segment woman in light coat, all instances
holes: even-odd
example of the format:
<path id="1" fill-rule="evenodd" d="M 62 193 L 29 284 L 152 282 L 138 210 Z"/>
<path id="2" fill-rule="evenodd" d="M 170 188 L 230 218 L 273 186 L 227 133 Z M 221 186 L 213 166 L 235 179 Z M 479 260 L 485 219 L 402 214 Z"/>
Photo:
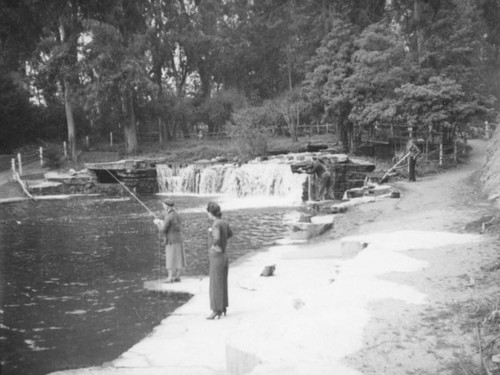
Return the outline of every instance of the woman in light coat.
<path id="1" fill-rule="evenodd" d="M 168 272 L 168 277 L 166 282 L 180 282 L 182 271 L 186 266 L 186 261 L 181 230 L 181 219 L 174 207 L 174 203 L 171 199 L 167 198 L 162 203 L 165 210 L 164 220 L 156 219 L 154 221 L 157 226 L 162 239 L 162 243 L 165 247 L 166 259 L 166 268 Z"/>

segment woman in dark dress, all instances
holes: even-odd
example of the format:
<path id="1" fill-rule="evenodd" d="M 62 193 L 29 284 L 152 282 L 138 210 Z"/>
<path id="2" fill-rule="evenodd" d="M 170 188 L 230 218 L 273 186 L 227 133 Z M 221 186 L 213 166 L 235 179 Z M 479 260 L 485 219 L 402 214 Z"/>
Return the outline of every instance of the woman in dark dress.
<path id="1" fill-rule="evenodd" d="M 211 319 L 220 318 L 222 313 L 226 314 L 228 303 L 228 256 L 226 252 L 227 240 L 232 237 L 233 233 L 229 225 L 222 217 L 220 206 L 214 202 L 210 202 L 207 207 L 209 219 L 212 220 L 212 225 L 209 229 L 210 238 L 209 259 L 209 280 L 210 284 L 209 288 L 210 302 L 210 307 L 213 313 L 206 319 Z"/>

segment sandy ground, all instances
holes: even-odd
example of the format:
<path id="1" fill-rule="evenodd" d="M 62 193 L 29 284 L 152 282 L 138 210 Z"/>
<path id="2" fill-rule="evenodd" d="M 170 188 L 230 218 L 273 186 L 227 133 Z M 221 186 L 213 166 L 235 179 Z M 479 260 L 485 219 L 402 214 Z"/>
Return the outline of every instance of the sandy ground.
<path id="1" fill-rule="evenodd" d="M 498 340 L 499 322 L 495 313 L 500 302 L 500 244 L 498 227 L 492 226 L 481 236 L 481 241 L 461 246 L 445 246 L 428 249 L 415 249 L 408 252 L 411 257 L 427 262 L 429 266 L 417 273 L 388 273 L 382 278 L 404 285 L 410 285 L 429 296 L 424 306 L 388 299 L 370 305 L 372 318 L 364 333 L 364 348 L 348 358 L 348 364 L 366 374 L 486 374 L 482 368 L 479 341 L 490 373 L 498 373 L 489 361 L 492 355 L 500 351 L 495 345 L 485 346 Z M 362 234 L 400 230 L 421 230 L 480 233 L 480 218 L 495 213 L 491 205 L 480 198 L 477 175 L 485 160 L 486 142 L 477 140 L 471 143 L 473 148 L 469 162 L 445 173 L 422 178 L 413 183 L 403 182 L 395 184 L 402 192 L 403 198 L 391 207 L 385 202 L 360 207 L 360 218 L 368 221 L 361 224 L 356 232 Z M 370 221 L 367 212 L 377 216 L 375 221 Z"/>
<path id="2" fill-rule="evenodd" d="M 410 303 L 400 298 L 375 298 L 368 306 L 370 319 L 367 324 L 358 324 L 351 318 L 352 326 L 363 326 L 361 345 L 342 360 L 347 367 L 363 374 L 476 375 L 487 373 L 482 369 L 481 356 L 485 361 L 491 374 L 498 374 L 488 359 L 500 351 L 496 344 L 500 332 L 498 306 L 500 302 L 500 245 L 498 226 L 489 227 L 485 234 L 480 234 L 482 217 L 495 213 L 489 203 L 481 199 L 478 187 L 478 173 L 485 161 L 486 143 L 478 140 L 470 142 L 473 149 L 469 161 L 445 173 L 419 178 L 413 183 L 402 181 L 391 184 L 401 192 L 401 199 L 387 199 L 354 207 L 337 222 L 334 230 L 319 241 L 318 245 L 333 242 L 346 235 L 365 237 L 376 235 L 380 239 L 389 241 L 393 232 L 408 233 L 407 238 L 397 238 L 401 245 L 406 246 L 405 255 L 426 266 L 412 272 L 387 272 L 377 275 L 377 279 L 409 288 L 425 296 L 425 303 Z M 206 303 L 202 297 L 202 302 L 187 306 L 176 316 L 167 319 L 148 342 L 139 344 L 128 354 L 160 363 L 161 352 L 156 356 L 151 353 L 155 340 L 160 340 L 166 351 L 165 338 L 183 327 L 182 319 L 191 319 L 195 310 L 197 316 Z M 481 240 L 453 245 L 423 246 L 411 233 L 470 233 L 478 236 Z M 240 318 L 238 311 L 220 322 L 229 331 L 231 322 Z M 114 362 L 117 367 L 129 357 L 125 356 Z M 223 367 L 223 355 L 213 368 Z M 196 323 L 202 330 L 206 323 L 197 319 Z M 183 333 L 186 344 L 194 343 Z M 112 374 L 118 368 L 108 367 L 107 371 Z M 317 349 L 321 351 L 322 340 L 318 340 Z M 191 320 L 188 326 L 194 332 L 195 327 Z M 270 370 L 257 373 L 283 373 Z M 104 367 L 95 372 L 107 373 Z M 330 289 L 331 296 L 336 296 L 334 289 Z M 421 245 L 412 247 L 413 240 Z M 299 373 L 316 374 L 308 370 Z M 322 268 L 329 262 L 325 257 Z M 333 285 L 343 282 L 340 277 Z M 297 351 L 298 356 L 308 352 Z M 172 320 L 179 319 L 176 326 Z M 313 324 L 305 319 L 306 325 Z M 325 301 L 317 301 L 320 306 Z"/>
<path id="3" fill-rule="evenodd" d="M 26 194 L 23 191 L 19 183 L 14 180 L 12 172 L 9 168 L 4 170 L 0 170 L 0 202 L 27 198 Z M 34 162 L 24 166 L 23 171 L 23 177 L 27 175 L 32 175 L 34 174 L 39 175 L 45 173 L 49 169 L 40 167 L 39 162 Z"/>

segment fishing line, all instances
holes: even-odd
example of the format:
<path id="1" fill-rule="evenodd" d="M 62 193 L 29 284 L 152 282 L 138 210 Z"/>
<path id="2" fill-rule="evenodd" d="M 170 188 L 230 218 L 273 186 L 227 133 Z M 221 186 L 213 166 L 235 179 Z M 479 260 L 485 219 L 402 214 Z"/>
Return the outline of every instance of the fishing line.
<path id="1" fill-rule="evenodd" d="M 149 209 L 142 201 L 115 176 L 107 169 L 105 169 L 108 173 L 110 175 L 133 197 L 156 219 L 158 219 L 154 212 Z M 160 239 L 160 242 L 158 252 L 158 286 L 160 285 L 161 271 L 161 260 L 162 244 Z M 160 295 L 159 291 L 157 292 L 156 301 L 157 319 L 159 319 L 159 307 Z"/>
<path id="2" fill-rule="evenodd" d="M 133 197 L 155 218 L 158 219 L 158 218 L 155 213 L 148 208 L 131 190 L 127 188 L 125 184 L 124 184 L 115 176 L 107 169 L 104 168 L 123 188 Z"/>
<path id="3" fill-rule="evenodd" d="M 163 245 L 162 247 L 161 239 L 160 241 L 158 253 L 158 269 L 157 273 L 158 275 L 157 284 L 158 289 L 160 285 L 161 271 L 161 256 Z M 160 312 L 160 307 L 159 309 L 160 303 L 160 293 L 159 289 L 156 293 L 156 304 L 157 320 L 159 320 Z"/>

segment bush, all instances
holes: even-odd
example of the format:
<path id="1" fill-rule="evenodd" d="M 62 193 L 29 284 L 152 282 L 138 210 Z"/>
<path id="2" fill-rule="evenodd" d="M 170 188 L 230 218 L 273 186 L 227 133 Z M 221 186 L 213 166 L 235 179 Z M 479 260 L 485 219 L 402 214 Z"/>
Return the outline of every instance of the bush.
<path id="1" fill-rule="evenodd" d="M 204 102 L 200 109 L 201 121 L 208 125 L 208 133 L 218 133 L 222 132 L 225 124 L 231 120 L 232 113 L 244 107 L 246 103 L 246 99 L 244 95 L 236 90 L 221 90 L 216 92 L 213 97 Z"/>
<path id="2" fill-rule="evenodd" d="M 65 160 L 64 157 L 63 152 L 54 147 L 50 147 L 52 148 L 48 148 L 44 149 L 44 166 L 50 169 L 60 169 L 63 165 Z"/>
<path id="3" fill-rule="evenodd" d="M 263 120 L 266 118 L 267 114 L 264 107 L 249 107 L 233 113 L 230 128 L 230 135 L 235 143 L 240 159 L 247 160 L 258 156 L 267 155 L 268 147 L 267 139 L 270 133 Z"/>

